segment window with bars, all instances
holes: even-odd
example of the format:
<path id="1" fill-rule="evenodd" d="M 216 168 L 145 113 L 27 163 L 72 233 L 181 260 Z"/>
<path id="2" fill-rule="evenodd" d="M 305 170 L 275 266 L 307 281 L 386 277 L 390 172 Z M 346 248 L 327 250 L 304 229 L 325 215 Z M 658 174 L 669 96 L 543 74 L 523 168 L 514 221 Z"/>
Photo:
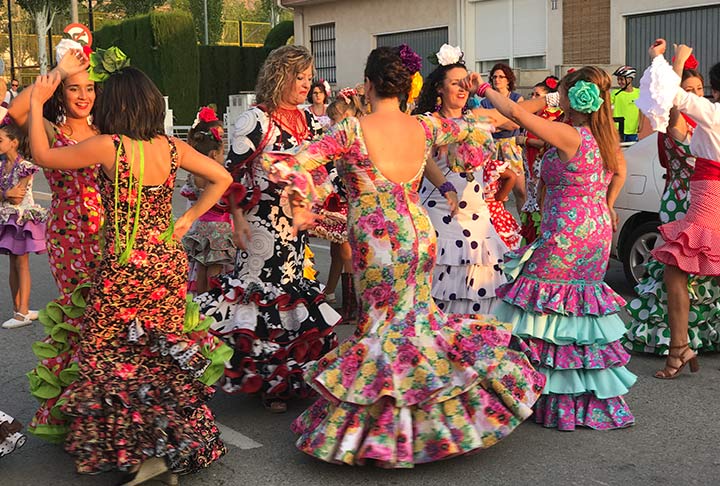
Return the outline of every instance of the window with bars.
<path id="1" fill-rule="evenodd" d="M 326 80 L 330 83 L 334 83 L 337 81 L 336 77 L 335 30 L 335 24 L 332 23 L 311 26 L 310 31 L 310 36 L 311 50 L 314 57 L 314 62 L 317 78 Z"/>

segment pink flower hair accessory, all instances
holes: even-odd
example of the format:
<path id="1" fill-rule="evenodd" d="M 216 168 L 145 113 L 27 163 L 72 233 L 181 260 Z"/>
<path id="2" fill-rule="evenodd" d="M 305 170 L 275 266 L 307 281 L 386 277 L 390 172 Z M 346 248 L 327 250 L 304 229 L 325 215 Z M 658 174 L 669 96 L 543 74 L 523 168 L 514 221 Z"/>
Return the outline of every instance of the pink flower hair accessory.
<path id="1" fill-rule="evenodd" d="M 339 97 L 343 98 L 344 101 L 349 104 L 352 102 L 352 98 L 358 95 L 357 89 L 353 88 L 347 87 L 342 89 L 341 89 L 338 94 Z"/>

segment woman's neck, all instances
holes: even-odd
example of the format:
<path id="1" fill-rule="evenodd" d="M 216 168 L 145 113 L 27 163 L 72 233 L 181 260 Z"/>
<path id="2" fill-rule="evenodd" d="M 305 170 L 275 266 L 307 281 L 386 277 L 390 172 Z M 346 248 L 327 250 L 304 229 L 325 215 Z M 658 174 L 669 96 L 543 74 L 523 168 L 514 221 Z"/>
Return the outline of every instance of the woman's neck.
<path id="1" fill-rule="evenodd" d="M 312 105 L 311 104 L 312 110 L 315 115 L 323 115 L 325 112 L 325 104 L 323 103 L 314 103 Z"/>
<path id="2" fill-rule="evenodd" d="M 444 118 L 458 118 L 462 117 L 462 108 L 456 108 L 448 107 L 444 102 L 439 111 L 440 116 Z"/>
<path id="3" fill-rule="evenodd" d="M 398 97 L 378 99 L 371 96 L 370 102 L 371 108 L 373 114 L 381 113 L 398 112 L 400 111 L 399 101 Z"/>
<path id="4" fill-rule="evenodd" d="M 4 154 L 6 158 L 7 162 L 9 162 L 9 163 L 6 167 L 6 171 L 10 171 L 8 170 L 11 169 L 15 162 L 18 158 L 19 154 L 18 154 L 17 150 L 10 149 Z"/>
<path id="5" fill-rule="evenodd" d="M 510 93 L 510 90 L 507 88 L 497 88 L 496 91 L 506 97 L 508 97 Z"/>
<path id="6" fill-rule="evenodd" d="M 71 133 L 75 135 L 90 132 L 94 134 L 95 131 L 92 125 L 89 123 L 87 118 L 73 118 L 67 117 L 63 125 L 70 129 Z"/>
<path id="7" fill-rule="evenodd" d="M 288 103 L 284 101 L 280 101 L 278 105 L 278 109 L 291 111 L 294 110 L 298 110 L 297 105 L 294 105 L 290 103 Z"/>

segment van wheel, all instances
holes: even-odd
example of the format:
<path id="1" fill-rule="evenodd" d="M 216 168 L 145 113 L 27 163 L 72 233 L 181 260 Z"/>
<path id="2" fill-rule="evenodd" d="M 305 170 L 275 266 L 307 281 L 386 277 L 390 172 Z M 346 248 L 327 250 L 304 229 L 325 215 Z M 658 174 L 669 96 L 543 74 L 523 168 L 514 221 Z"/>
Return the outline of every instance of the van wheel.
<path id="1" fill-rule="evenodd" d="M 650 221 L 641 224 L 631 232 L 624 244 L 624 250 L 622 254 L 622 261 L 625 275 L 627 280 L 633 287 L 648 275 L 645 266 L 652 257 L 651 252 L 660 237 L 659 228 L 660 222 L 654 221 Z"/>

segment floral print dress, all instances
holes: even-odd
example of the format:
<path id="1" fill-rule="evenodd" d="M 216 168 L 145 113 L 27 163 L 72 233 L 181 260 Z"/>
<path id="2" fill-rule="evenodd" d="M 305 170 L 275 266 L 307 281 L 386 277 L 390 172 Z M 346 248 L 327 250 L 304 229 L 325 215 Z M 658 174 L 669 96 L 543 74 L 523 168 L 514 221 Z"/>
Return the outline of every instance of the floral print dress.
<path id="1" fill-rule="evenodd" d="M 629 426 L 634 423 L 634 418 L 623 398 L 637 378 L 625 368 L 630 358 L 620 342 L 626 328 L 618 313 L 625 302 L 603 280 L 608 262 L 612 232 L 606 198 L 607 189 L 612 176 L 604 167 L 597 143 L 588 128 L 580 126 L 581 144 L 576 155 L 566 162 L 561 161 L 556 148 L 549 149 L 542 161 L 542 179 L 547 189 L 544 205 L 541 237 L 531 244 L 506 255 L 505 270 L 512 281 L 498 289 L 498 296 L 503 300 L 496 309 L 497 319 L 513 324 L 513 333 L 522 339 L 521 348 L 547 378 L 542 397 L 535 405 L 535 422 L 562 430 L 574 430 L 576 426 L 605 429 Z"/>
<path id="2" fill-rule="evenodd" d="M 303 382 L 303 374 L 309 365 L 338 344 L 333 328 L 342 318 L 325 300 L 319 282 L 306 278 L 304 270 L 308 237 L 306 232 L 300 232 L 297 237 L 292 235 L 292 214 L 288 195 L 283 185 L 272 182 L 260 163 L 257 151 L 295 151 L 304 140 L 298 140 L 261 108 L 253 108 L 238 119 L 232 137 L 231 149 L 226 166 L 235 179 L 236 200 L 240 202 L 251 231 L 247 250 L 238 250 L 234 270 L 217 278 L 216 287 L 195 298 L 205 315 L 214 318 L 213 331 L 224 339 L 234 351 L 222 383 L 223 390 L 229 393 L 262 393 L 271 397 L 284 399 L 307 396 L 312 390 Z M 321 131 L 311 114 L 305 111 L 306 122 L 310 128 L 308 136 L 313 137 Z"/>
<path id="3" fill-rule="evenodd" d="M 51 442 L 62 442 L 68 429 L 66 419 L 60 408 L 63 392 L 78 376 L 78 334 L 85 308 L 85 296 L 101 258 L 101 234 L 104 212 L 98 188 L 98 166 L 85 168 L 64 170 L 43 170 L 53 195 L 47 222 L 46 245 L 51 271 L 60 292 L 59 298 L 47 304 L 46 308 L 40 311 L 39 319 L 43 324 L 48 335 L 45 339 L 34 344 L 33 351 L 40 361 L 35 369 L 28 373 L 31 394 L 40 401 L 40 406 L 27 428 L 32 434 Z M 78 143 L 65 135 L 60 128 L 56 127 L 52 147 L 63 147 Z"/>
<path id="4" fill-rule="evenodd" d="M 431 298 L 432 274 L 437 252 L 436 236 L 417 193 L 424 167 L 409 181 L 399 184 L 386 179 L 369 158 L 358 119 L 348 117 L 328 135 L 293 158 L 269 155 L 263 156 L 269 171 L 278 179 L 291 181 L 294 190 L 323 197 L 327 190 L 327 172 L 323 165 L 333 159 L 348 192 L 349 230 L 355 284 L 361 306 L 356 333 L 309 368 L 305 379 L 322 396 L 292 424 L 299 436 L 297 448 L 324 461 L 354 465 L 372 461 L 383 467 L 398 468 L 444 459 L 494 445 L 528 417 L 545 381 L 542 375 L 536 372 L 522 354 L 507 349 L 511 335 L 505 324 L 478 316 L 445 316 Z M 427 135 L 426 156 L 433 146 L 466 140 L 463 171 L 471 171 L 485 162 L 493 145 L 489 132 L 473 128 L 473 124 L 419 116 Z"/>
<path id="5" fill-rule="evenodd" d="M 648 275 L 635 289 L 639 296 L 627 304 L 626 309 L 631 318 L 627 326 L 627 332 L 623 340 L 627 348 L 635 351 L 667 355 L 669 351 L 670 339 L 670 331 L 668 323 L 667 292 L 664 282 L 664 264 L 653 258 L 646 265 Z M 716 277 L 691 275 L 688 281 L 688 289 L 690 300 L 688 339 L 689 346 L 696 351 L 720 351 L 720 282 Z M 694 158 L 690 155 L 689 145 L 675 141 L 669 134 L 658 133 L 659 150 L 664 151 L 667 162 L 667 171 L 666 188 L 662 197 L 659 213 L 662 224 L 684 219 L 690 204 L 690 178 L 694 171 Z"/>
<path id="6" fill-rule="evenodd" d="M 211 412 L 205 404 L 214 394 L 213 383 L 222 376 L 224 362 L 232 352 L 208 332 L 209 322 L 199 320 L 199 309 L 192 301 L 186 302 L 187 260 L 181 244 L 172 239 L 172 197 L 177 167 L 177 153 L 173 139 L 168 139 L 172 162 L 169 176 L 162 185 L 141 187 L 137 180 L 127 184 L 133 170 L 125 155 L 125 144 L 137 142 L 113 136 L 118 151 L 117 184 L 103 172 L 99 173 L 100 191 L 106 215 L 106 241 L 103 257 L 94 276 L 80 333 L 80 359 L 79 378 L 65 391 L 62 411 L 72 418 L 64 449 L 75 457 L 78 472 L 91 474 L 114 469 L 127 470 L 153 456 L 164 458 L 175 472 L 191 472 L 210 464 L 226 452 Z M 135 148 L 134 153 L 142 153 L 141 146 Z"/>

